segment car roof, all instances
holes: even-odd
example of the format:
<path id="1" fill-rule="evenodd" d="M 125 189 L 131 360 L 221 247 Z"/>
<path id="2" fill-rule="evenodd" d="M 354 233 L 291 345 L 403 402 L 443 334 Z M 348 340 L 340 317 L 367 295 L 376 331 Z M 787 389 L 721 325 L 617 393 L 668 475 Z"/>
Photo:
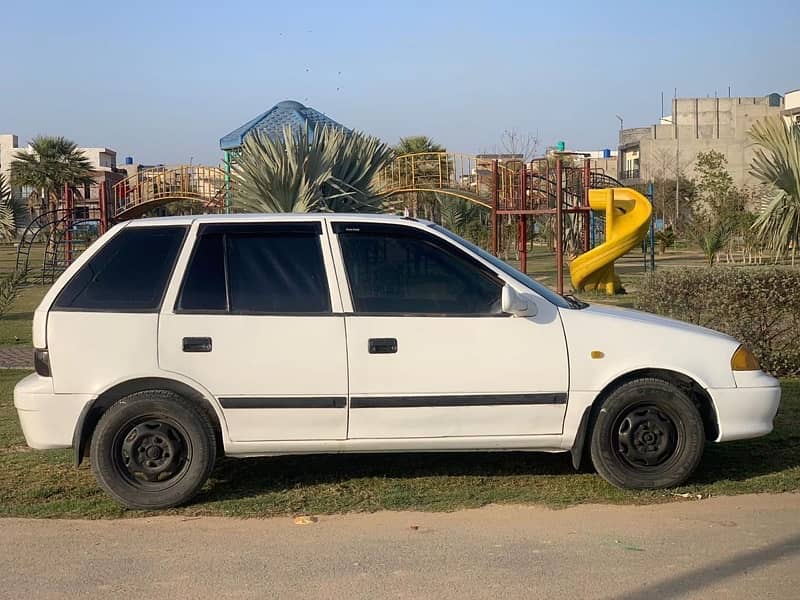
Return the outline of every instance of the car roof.
<path id="1" fill-rule="evenodd" d="M 259 222 L 275 221 L 279 222 L 294 221 L 307 221 L 311 220 L 322 221 L 326 220 L 337 221 L 343 220 L 348 221 L 384 222 L 393 223 L 416 223 L 427 225 L 428 221 L 400 215 L 369 213 L 239 213 L 235 214 L 213 214 L 142 218 L 129 221 L 125 225 L 134 227 L 143 226 L 176 225 L 190 225 L 194 223 Z"/>

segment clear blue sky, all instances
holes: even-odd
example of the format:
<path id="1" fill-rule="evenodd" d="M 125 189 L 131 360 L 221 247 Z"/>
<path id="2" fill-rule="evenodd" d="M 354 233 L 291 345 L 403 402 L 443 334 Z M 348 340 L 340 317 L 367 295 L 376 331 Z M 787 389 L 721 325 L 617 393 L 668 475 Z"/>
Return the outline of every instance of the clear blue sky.
<path id="1" fill-rule="evenodd" d="M 469 153 L 494 149 L 504 128 L 538 134 L 544 146 L 563 138 L 571 148 L 592 149 L 615 147 L 619 114 L 627 127 L 651 124 L 660 116 L 660 93 L 665 92 L 667 113 L 674 87 L 680 96 L 726 95 L 730 84 L 734 95 L 760 95 L 800 88 L 800 53 L 797 46 L 800 3 L 793 1 L 597 1 L 541 2 L 537 1 L 277 2 L 263 1 L 124 2 L 81 0 L 74 2 L 25 0 L 4 3 L 0 97 L 0 133 L 17 133 L 23 142 L 37 134 L 62 134 L 85 146 L 109 146 L 144 163 L 189 161 L 217 164 L 219 138 L 282 99 L 295 99 L 326 113 L 343 124 L 367 131 L 393 144 L 401 136 L 425 133 L 451 150 Z"/>

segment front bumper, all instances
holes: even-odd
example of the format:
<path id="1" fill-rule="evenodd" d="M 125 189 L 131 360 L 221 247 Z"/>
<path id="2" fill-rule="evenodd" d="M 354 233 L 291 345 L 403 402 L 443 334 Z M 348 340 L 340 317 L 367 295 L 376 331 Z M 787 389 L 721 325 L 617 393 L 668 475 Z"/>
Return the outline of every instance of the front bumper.
<path id="1" fill-rule="evenodd" d="M 31 374 L 19 382 L 14 388 L 14 403 L 27 444 L 34 449 L 68 448 L 72 446 L 74 432 L 83 408 L 94 399 L 94 395 L 80 394 L 56 394 L 53 389 L 53 378 L 42 377 L 36 374 Z"/>
<path id="2" fill-rule="evenodd" d="M 734 372 L 734 377 L 738 387 L 726 389 L 708 389 L 713 399 L 718 418 L 719 432 L 717 442 L 729 441 L 754 438 L 769 434 L 773 429 L 773 422 L 779 407 L 781 395 L 780 381 L 767 374 L 759 371 Z"/>

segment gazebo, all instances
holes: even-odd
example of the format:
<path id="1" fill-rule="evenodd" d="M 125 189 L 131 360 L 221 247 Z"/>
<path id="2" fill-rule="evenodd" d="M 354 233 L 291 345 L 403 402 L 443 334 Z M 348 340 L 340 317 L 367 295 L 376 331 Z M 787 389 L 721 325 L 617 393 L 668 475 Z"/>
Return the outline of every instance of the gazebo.
<path id="1" fill-rule="evenodd" d="M 270 137 L 276 137 L 283 134 L 284 128 L 287 124 L 294 130 L 300 130 L 305 129 L 311 137 L 318 126 L 327 126 L 349 131 L 349 129 L 335 121 L 323 113 L 292 100 L 284 100 L 224 136 L 220 140 L 220 148 L 224 154 L 226 180 L 230 181 L 231 166 L 240 151 L 246 137 L 254 131 L 264 132 Z M 226 207 L 230 207 L 230 197 L 226 201 Z"/>

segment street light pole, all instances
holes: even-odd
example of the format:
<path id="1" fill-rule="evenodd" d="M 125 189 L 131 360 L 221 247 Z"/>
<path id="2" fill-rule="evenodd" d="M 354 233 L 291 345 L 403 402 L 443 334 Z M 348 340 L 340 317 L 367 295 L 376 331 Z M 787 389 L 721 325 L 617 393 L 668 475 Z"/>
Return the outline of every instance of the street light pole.
<path id="1" fill-rule="evenodd" d="M 680 184 L 680 175 L 679 152 L 679 131 L 677 121 L 677 110 L 678 106 L 677 101 L 677 97 L 674 100 L 673 112 L 672 116 L 675 134 L 676 148 L 676 177 L 675 200 L 676 205 L 675 222 L 675 230 L 677 232 L 680 212 L 679 210 Z"/>

